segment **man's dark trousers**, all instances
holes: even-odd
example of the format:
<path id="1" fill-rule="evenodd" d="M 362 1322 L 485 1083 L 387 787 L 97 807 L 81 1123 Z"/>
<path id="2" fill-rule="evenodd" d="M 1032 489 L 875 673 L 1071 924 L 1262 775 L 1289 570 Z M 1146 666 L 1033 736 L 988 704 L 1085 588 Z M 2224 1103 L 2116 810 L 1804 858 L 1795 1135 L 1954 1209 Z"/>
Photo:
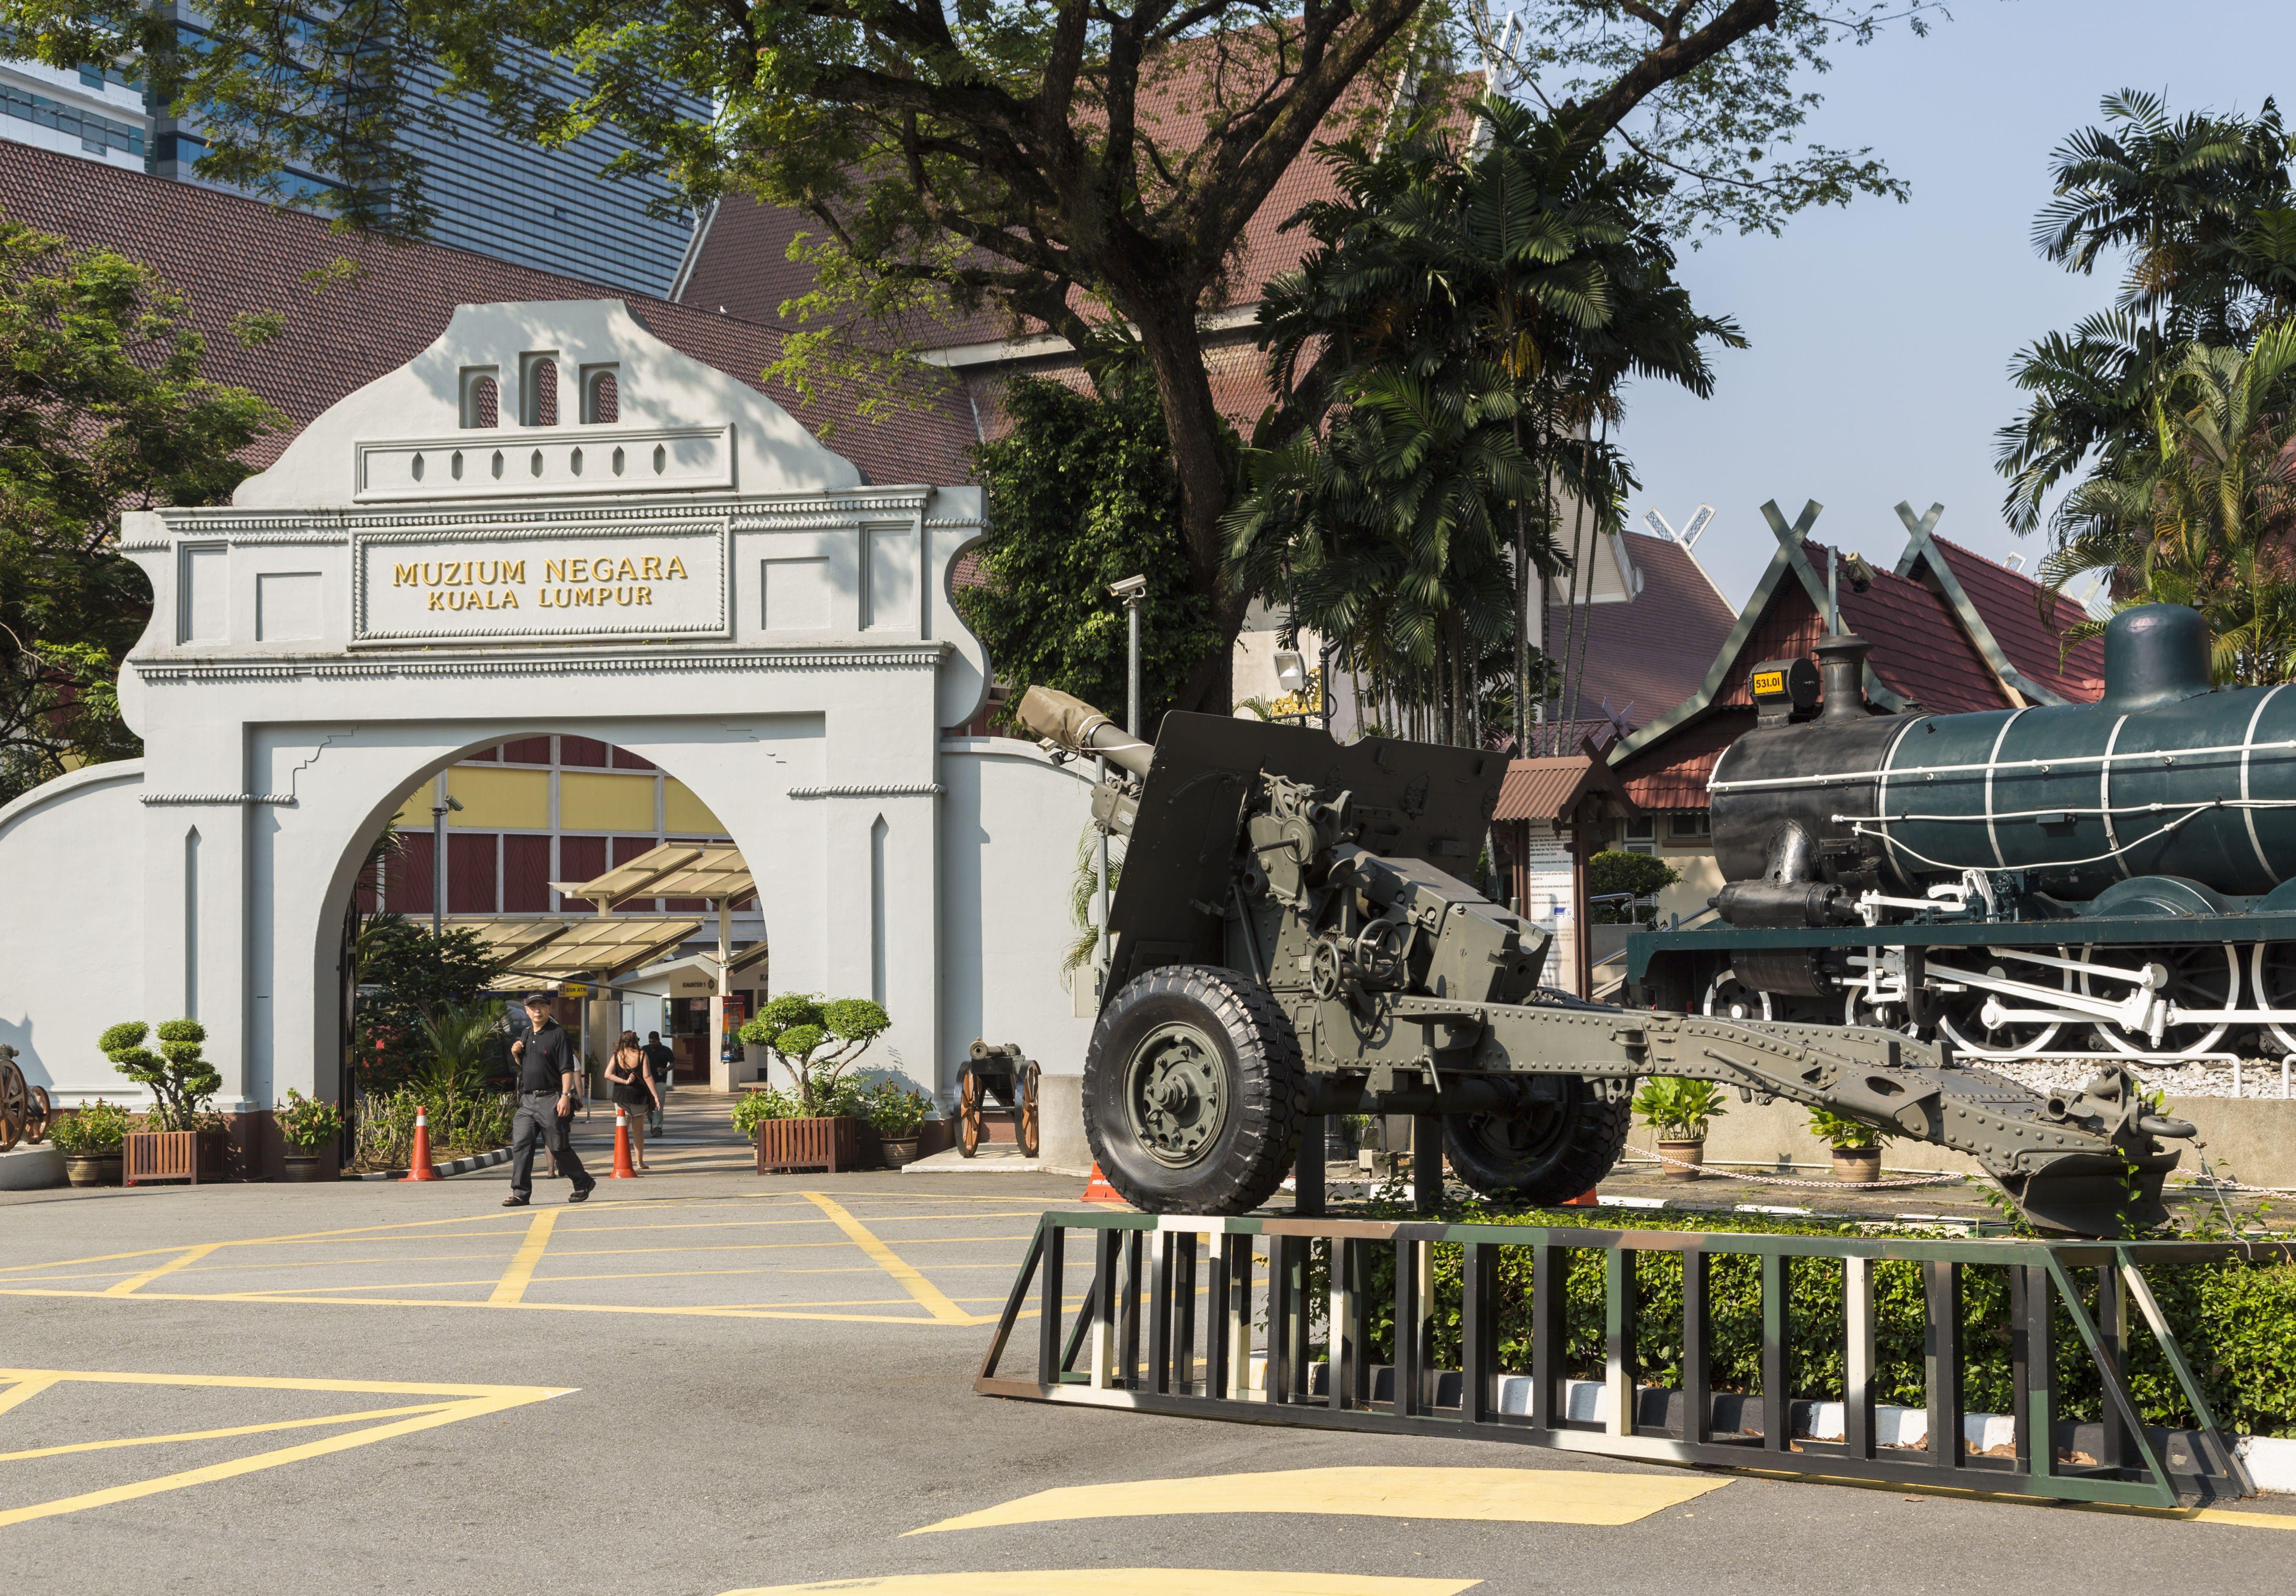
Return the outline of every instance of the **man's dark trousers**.
<path id="1" fill-rule="evenodd" d="M 571 1148 L 568 1132 L 569 1121 L 557 1114 L 560 1094 L 554 1092 L 522 1093 L 513 1123 L 511 1195 L 522 1199 L 531 1198 L 533 1153 L 537 1142 L 545 1145 L 557 1161 L 559 1172 L 570 1177 L 579 1191 L 595 1184 Z"/>

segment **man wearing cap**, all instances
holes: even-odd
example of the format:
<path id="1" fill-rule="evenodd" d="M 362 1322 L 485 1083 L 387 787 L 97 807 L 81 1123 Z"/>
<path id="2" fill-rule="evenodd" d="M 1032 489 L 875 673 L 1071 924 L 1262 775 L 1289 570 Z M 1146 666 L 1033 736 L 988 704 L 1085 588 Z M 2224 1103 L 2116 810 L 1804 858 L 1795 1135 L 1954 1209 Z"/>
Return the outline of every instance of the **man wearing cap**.
<path id="1" fill-rule="evenodd" d="M 519 1068 L 520 1101 L 513 1125 L 511 1191 L 502 1207 L 527 1206 L 530 1200 L 534 1148 L 538 1141 L 547 1146 L 560 1171 L 574 1183 L 569 1203 L 586 1201 L 595 1184 L 571 1148 L 567 1131 L 577 1100 L 576 1070 L 567 1032 L 552 1018 L 550 994 L 536 992 L 523 1001 L 531 1029 L 528 1036 L 513 1043 L 512 1050 Z"/>

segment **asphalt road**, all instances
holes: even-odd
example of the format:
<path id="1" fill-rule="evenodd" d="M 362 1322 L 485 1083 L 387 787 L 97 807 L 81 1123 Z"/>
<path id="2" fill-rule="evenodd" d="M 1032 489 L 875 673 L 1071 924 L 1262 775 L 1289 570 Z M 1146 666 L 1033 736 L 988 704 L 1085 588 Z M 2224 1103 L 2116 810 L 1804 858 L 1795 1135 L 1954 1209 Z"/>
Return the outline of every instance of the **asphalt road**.
<path id="1" fill-rule="evenodd" d="M 969 1386 L 1036 1212 L 1074 1199 L 1074 1181 L 1023 1174 L 754 1177 L 712 1147 L 662 1146 L 660 1174 L 565 1206 L 563 1183 L 542 1183 L 533 1209 L 504 1211 L 504 1170 L 428 1185 L 239 1186 L 0 1194 L 0 1561 L 19 1588 L 44 1591 L 722 1592 L 836 1580 L 886 1590 L 1325 1592 L 1429 1596 L 1448 1592 L 2074 1592 L 2287 1588 L 2296 1503 L 2268 1503 L 2253 1521 L 2186 1521 L 1644 1468 L 1512 1447 L 1215 1423 L 982 1399 Z M 1177 1483 L 1008 1506 L 1048 1489 L 1158 1481 Z M 974 1513 L 1027 1520 L 909 1533 Z"/>

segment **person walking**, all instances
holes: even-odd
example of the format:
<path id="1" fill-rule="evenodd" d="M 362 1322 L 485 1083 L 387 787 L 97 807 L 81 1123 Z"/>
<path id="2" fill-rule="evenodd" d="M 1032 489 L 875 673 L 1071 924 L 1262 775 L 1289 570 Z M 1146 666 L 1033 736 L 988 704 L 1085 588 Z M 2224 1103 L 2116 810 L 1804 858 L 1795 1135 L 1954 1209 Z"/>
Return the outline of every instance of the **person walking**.
<path id="1" fill-rule="evenodd" d="M 658 1031 L 650 1031 L 644 1050 L 655 1090 L 651 1132 L 663 1134 L 666 1102 L 670 1092 L 675 1055 L 674 1050 L 663 1043 Z"/>
<path id="2" fill-rule="evenodd" d="M 523 1002 L 530 1030 L 526 1037 L 512 1044 L 512 1055 L 518 1065 L 520 1096 L 513 1125 L 511 1191 L 502 1207 L 528 1206 L 531 1197 L 534 1150 L 538 1142 L 546 1147 L 558 1170 L 575 1183 L 568 1202 L 585 1202 L 596 1184 L 571 1147 L 567 1128 L 578 1101 L 576 1064 L 568 1035 L 551 1015 L 552 999 L 546 993 L 535 993 Z"/>
<path id="3" fill-rule="evenodd" d="M 631 1152 L 635 1168 L 645 1170 L 644 1141 L 648 1119 L 660 1109 L 659 1101 L 651 1077 L 650 1059 L 638 1044 L 636 1033 L 629 1029 L 620 1034 L 604 1074 L 613 1102 L 627 1117 L 630 1133 Z"/>

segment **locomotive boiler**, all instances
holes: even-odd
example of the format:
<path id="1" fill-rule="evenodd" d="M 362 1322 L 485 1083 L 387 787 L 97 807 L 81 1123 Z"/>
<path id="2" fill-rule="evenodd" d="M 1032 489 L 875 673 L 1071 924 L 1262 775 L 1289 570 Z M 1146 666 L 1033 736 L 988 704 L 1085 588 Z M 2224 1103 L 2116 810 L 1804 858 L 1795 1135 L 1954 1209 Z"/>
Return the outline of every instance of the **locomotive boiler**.
<path id="1" fill-rule="evenodd" d="M 1949 1040 L 1969 1056 L 1997 1060 L 2091 1054 L 2162 1061 L 2296 1054 L 2296 694 L 2284 687 L 2215 688 L 2206 623 L 2190 608 L 2159 604 L 2122 611 L 2106 627 L 2104 693 L 2099 702 L 1958 714 L 1872 714 L 1861 693 L 1866 642 L 1833 635 L 1808 659 L 1766 661 L 1749 679 L 1759 724 L 1726 749 L 1710 778 L 1712 836 L 1723 878 L 1713 928 L 1633 936 L 1628 975 L 1645 1005 L 1729 1016 L 1880 1026 Z"/>

